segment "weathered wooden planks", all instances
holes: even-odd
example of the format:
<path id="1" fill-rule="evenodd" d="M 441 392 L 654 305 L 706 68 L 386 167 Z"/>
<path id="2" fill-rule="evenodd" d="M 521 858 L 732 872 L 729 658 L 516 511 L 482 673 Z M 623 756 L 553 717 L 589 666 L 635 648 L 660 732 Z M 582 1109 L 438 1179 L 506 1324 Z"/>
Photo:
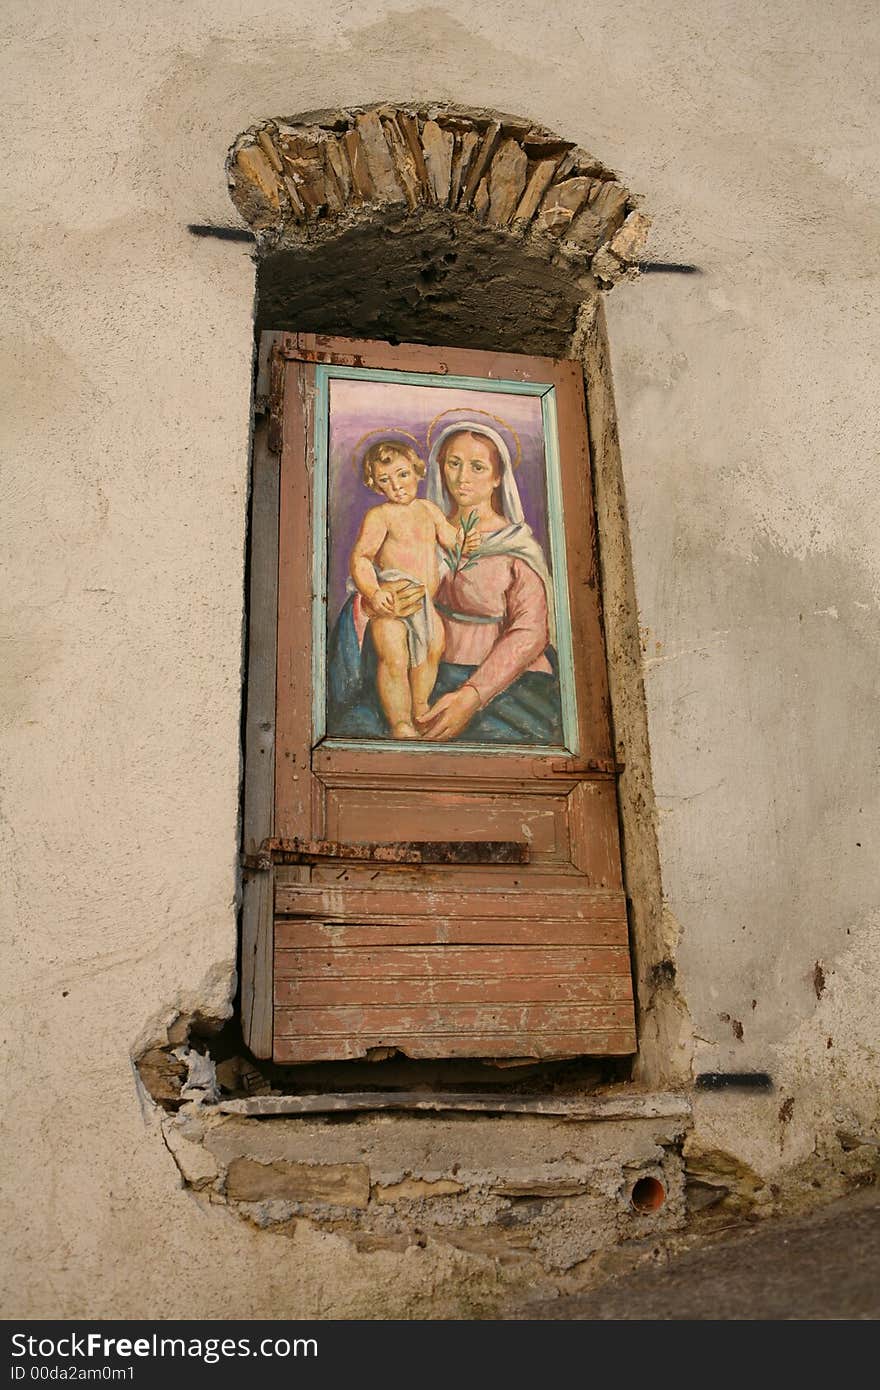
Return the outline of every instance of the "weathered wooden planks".
<path id="1" fill-rule="evenodd" d="M 279 464 L 271 445 L 269 419 L 257 420 L 254 435 L 249 548 L 248 675 L 246 698 L 243 848 L 248 855 L 272 832 L 274 812 L 274 760 L 279 499 Z M 245 878 L 242 889 L 241 1012 L 243 1037 L 256 1057 L 271 1057 L 272 1045 L 271 979 L 272 975 L 274 888 L 271 873 Z M 266 333 L 261 336 L 257 390 L 258 405 L 269 404 L 271 352 L 280 339 L 280 333 Z"/>
<path id="2" fill-rule="evenodd" d="M 371 947 L 304 948 L 278 951 L 276 958 L 275 1002 L 278 1007 L 331 1008 L 340 1005 L 388 1005 L 393 1006 L 478 1004 L 486 1008 L 495 1004 L 583 1004 L 610 1003 L 631 1004 L 632 992 L 628 957 L 625 947 L 515 946 L 505 943 L 504 947 L 442 946 L 419 948 L 379 945 Z M 461 1025 L 462 1015 L 458 1011 L 455 1022 Z"/>
<path id="3" fill-rule="evenodd" d="M 442 1007 L 428 1004 L 404 1005 L 343 1005 L 321 1008 L 282 1006 L 276 1008 L 276 1035 L 317 1037 L 374 1038 L 377 1045 L 393 1045 L 399 1040 L 418 1039 L 425 1034 L 480 1037 L 484 1034 L 530 1036 L 553 1032 L 587 1033 L 625 1026 L 631 1013 L 625 1004 L 569 1004 L 549 1005 L 545 1003 L 503 1004 L 490 1003 L 483 1005 L 464 1005 L 456 1008 L 453 1016 Z"/>
<path id="4" fill-rule="evenodd" d="M 246 877 L 242 889 L 241 995 L 242 1034 L 247 1045 L 256 1057 L 264 1058 L 272 1056 L 273 1019 L 272 1014 L 272 993 L 274 933 L 273 905 L 274 887 L 272 871 Z"/>
<path id="5" fill-rule="evenodd" d="M 579 362 L 558 363 L 557 407 L 564 504 L 567 517 L 578 517 L 578 525 L 566 527 L 567 562 L 575 675 L 578 694 L 579 755 L 582 760 L 602 762 L 613 757 L 607 669 L 601 611 L 599 602 L 584 602 L 584 593 L 598 593 L 599 580 L 597 544 L 590 475 L 590 459 L 582 371 Z M 618 862 L 616 814 L 613 818 L 616 858 Z M 568 390 L 563 386 L 567 376 Z"/>
<path id="6" fill-rule="evenodd" d="M 311 525 L 313 504 L 310 460 L 313 432 L 314 369 L 303 367 L 295 374 L 287 373 L 284 394 L 283 450 L 281 455 L 277 635 L 275 797 L 275 834 L 284 838 L 323 838 L 320 796 L 312 775 L 310 713 L 312 698 L 312 664 Z"/>
<path id="7" fill-rule="evenodd" d="M 603 1028 L 590 1032 L 581 1029 L 571 1033 L 513 1032 L 498 1034 L 485 1027 L 479 1034 L 455 1033 L 433 1034 L 426 1032 L 401 1040 L 400 1050 L 414 1058 L 528 1057 L 546 1059 L 588 1055 L 626 1056 L 635 1051 L 635 1030 L 630 1026 L 622 1028 Z M 326 1060 L 352 1060 L 363 1057 L 369 1048 L 392 1046 L 379 1035 L 352 1037 L 296 1036 L 278 1034 L 275 1041 L 274 1059 L 281 1064 L 305 1063 Z"/>
<path id="8" fill-rule="evenodd" d="M 291 1006 L 306 1008 L 366 1005 L 475 1004 L 489 1006 L 499 1003 L 534 1004 L 558 1004 L 628 1003 L 632 997 L 629 982 L 623 976 L 595 977 L 576 975 L 477 975 L 472 978 L 448 976 L 431 972 L 427 973 L 411 976 L 395 975 L 385 978 L 362 978 L 357 975 L 339 979 L 303 976 L 286 979 L 276 975 L 275 1004 L 280 1007 Z"/>
<path id="9" fill-rule="evenodd" d="M 476 945 L 420 947 L 402 947 L 380 944 L 366 947 L 297 948 L 279 949 L 276 960 L 276 976 L 278 980 L 313 979 L 369 979 L 402 976 L 443 978 L 511 975 L 522 976 L 629 976 L 628 954 L 624 946 L 575 947 L 563 945 L 507 945 L 495 948 Z"/>
<path id="10" fill-rule="evenodd" d="M 372 922 L 354 921 L 321 922 L 308 919 L 276 918 L 276 950 L 295 945 L 320 947 L 371 946 L 382 943 L 400 946 L 437 944 L 442 946 L 471 944 L 500 945 L 556 944 L 581 945 L 627 945 L 627 929 L 625 920 L 562 921 L 483 917 L 442 919 L 423 917 L 401 918 L 378 916 Z"/>
<path id="11" fill-rule="evenodd" d="M 531 864 L 527 870 L 516 867 L 511 875 L 511 868 L 492 864 L 457 866 L 453 872 L 448 867 L 422 863 L 417 868 L 406 864 L 391 866 L 348 862 L 344 865 L 318 862 L 300 873 L 300 877 L 292 878 L 292 866 L 280 866 L 277 870 L 279 885 L 284 889 L 307 883 L 316 886 L 360 885 L 369 889 L 382 888 L 397 890 L 402 887 L 444 892 L 456 892 L 466 889 L 490 889 L 495 891 L 504 886 L 522 888 L 528 893 L 549 889 L 589 888 L 584 878 L 573 866 L 561 864 Z M 621 900 L 621 893 L 606 894 L 609 899 Z"/>
<path id="12" fill-rule="evenodd" d="M 625 901 L 622 894 L 592 894 L 578 887 L 554 889 L 535 887 L 522 892 L 510 884 L 516 870 L 508 870 L 497 886 L 478 889 L 458 888 L 454 879 L 442 888 L 421 889 L 408 884 L 405 900 L 393 886 L 371 888 L 358 884 L 279 886 L 276 893 L 276 914 L 350 920 L 439 917 L 453 921 L 484 916 L 524 919 L 539 922 L 549 919 L 569 921 L 625 921 Z"/>

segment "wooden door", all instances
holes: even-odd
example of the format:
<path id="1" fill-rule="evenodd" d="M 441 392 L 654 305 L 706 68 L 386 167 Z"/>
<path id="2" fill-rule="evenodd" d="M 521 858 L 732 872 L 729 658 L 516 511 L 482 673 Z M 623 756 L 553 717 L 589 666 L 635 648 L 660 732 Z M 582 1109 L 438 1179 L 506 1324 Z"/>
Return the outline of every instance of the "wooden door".
<path id="1" fill-rule="evenodd" d="M 274 775 L 271 824 L 251 876 L 250 930 L 245 938 L 245 970 L 252 978 L 253 1047 L 264 1052 L 271 1017 L 271 1056 L 280 1064 L 363 1057 L 373 1049 L 396 1049 L 412 1058 L 549 1057 L 631 1054 L 635 1035 L 582 377 L 576 362 L 279 333 L 271 343 L 274 384 L 269 442 L 280 445 Z"/>

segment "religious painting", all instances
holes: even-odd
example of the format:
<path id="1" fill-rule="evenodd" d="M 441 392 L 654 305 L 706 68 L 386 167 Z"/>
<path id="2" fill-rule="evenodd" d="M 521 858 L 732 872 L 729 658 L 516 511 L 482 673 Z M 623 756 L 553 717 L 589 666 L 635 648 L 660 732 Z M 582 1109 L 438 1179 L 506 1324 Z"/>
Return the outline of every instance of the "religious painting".
<path id="1" fill-rule="evenodd" d="M 316 722 L 329 740 L 419 746 L 572 749 L 576 719 L 553 386 L 342 368 L 319 368 L 315 546 L 317 563 L 315 652 L 318 661 Z"/>

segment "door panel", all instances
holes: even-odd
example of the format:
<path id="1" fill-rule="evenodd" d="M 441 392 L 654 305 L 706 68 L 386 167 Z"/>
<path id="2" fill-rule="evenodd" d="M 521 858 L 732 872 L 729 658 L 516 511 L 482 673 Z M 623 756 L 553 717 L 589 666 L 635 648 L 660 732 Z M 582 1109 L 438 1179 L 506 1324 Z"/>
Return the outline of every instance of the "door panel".
<path id="1" fill-rule="evenodd" d="M 363 1057 L 371 1048 L 396 1049 L 412 1057 L 550 1057 L 631 1053 L 635 1036 L 582 382 L 575 363 L 476 352 L 412 348 L 284 334 L 275 349 L 283 426 L 280 478 L 274 836 L 297 862 L 274 868 L 274 1058 L 281 1063 Z M 380 586 L 416 589 L 415 618 L 395 608 L 384 631 L 373 601 Z M 388 865 L 387 847 L 445 844 L 454 862 Z M 467 720 L 447 742 L 432 737 L 444 693 L 458 710 L 469 685 Z M 518 844 L 527 863 L 493 863 L 492 841 Z M 391 711 L 403 700 L 416 735 L 395 735 Z M 428 682 L 427 720 L 417 726 L 419 690 Z M 388 469 L 410 470 L 398 493 L 391 492 Z"/>
<path id="2" fill-rule="evenodd" d="M 570 860 L 567 798 L 556 796 L 531 796 L 513 793 L 473 794 L 464 800 L 460 793 L 384 790 L 380 797 L 374 789 L 330 789 L 327 794 L 327 839 L 355 844 L 435 840 L 438 826 L 453 826 L 456 841 L 503 841 L 526 842 L 533 860 Z"/>

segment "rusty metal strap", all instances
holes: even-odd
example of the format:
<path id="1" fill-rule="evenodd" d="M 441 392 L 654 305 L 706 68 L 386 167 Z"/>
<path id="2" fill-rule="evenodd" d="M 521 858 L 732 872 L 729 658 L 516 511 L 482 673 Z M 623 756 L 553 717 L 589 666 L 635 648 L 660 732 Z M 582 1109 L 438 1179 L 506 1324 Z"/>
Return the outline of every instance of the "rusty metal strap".
<path id="1" fill-rule="evenodd" d="M 592 780 L 604 778 L 612 778 L 625 770 L 625 763 L 614 759 L 597 759 L 583 760 L 575 758 L 570 758 L 564 761 L 557 761 L 549 764 L 553 773 L 573 776 L 585 780 Z"/>
<path id="2" fill-rule="evenodd" d="M 391 865 L 452 864 L 478 865 L 485 864 L 520 865 L 529 863 L 529 846 L 526 842 L 506 841 L 426 841 L 362 844 L 345 844 L 332 841 L 272 838 L 263 841 L 257 854 L 243 854 L 242 860 L 243 867 L 254 870 L 267 870 L 274 864 L 303 864 L 340 861 Z"/>

